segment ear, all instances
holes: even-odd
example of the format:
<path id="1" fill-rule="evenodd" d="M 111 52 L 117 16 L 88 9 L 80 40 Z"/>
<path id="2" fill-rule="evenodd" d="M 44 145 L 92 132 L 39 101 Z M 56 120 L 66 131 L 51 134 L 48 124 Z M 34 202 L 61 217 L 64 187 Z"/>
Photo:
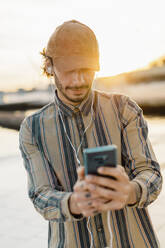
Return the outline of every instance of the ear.
<path id="1" fill-rule="evenodd" d="M 45 69 L 48 74 L 52 76 L 53 76 L 53 66 L 50 58 L 46 58 L 45 63 Z"/>

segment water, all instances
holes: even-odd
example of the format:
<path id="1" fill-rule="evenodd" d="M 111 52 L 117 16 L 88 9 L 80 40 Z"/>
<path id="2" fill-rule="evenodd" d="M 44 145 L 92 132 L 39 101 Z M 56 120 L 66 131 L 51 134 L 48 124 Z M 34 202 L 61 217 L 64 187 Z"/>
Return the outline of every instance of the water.
<path id="1" fill-rule="evenodd" d="M 1 128 L 0 126 L 0 158 L 8 158 L 12 156 L 15 156 L 19 154 L 19 146 L 18 133 L 17 131 L 4 128 Z"/>
<path id="2" fill-rule="evenodd" d="M 154 151 L 158 160 L 161 165 L 161 167 L 165 168 L 165 158 L 164 154 L 165 150 L 165 117 L 149 117 L 151 118 L 147 118 L 149 130 L 149 137 L 153 146 Z"/>
<path id="3" fill-rule="evenodd" d="M 165 165 L 165 158 L 164 154 L 165 150 L 165 117 L 147 117 L 148 124 L 149 128 L 149 137 L 153 146 L 154 150 L 155 153 L 159 162 L 164 169 Z M 3 128 L 0 128 L 0 141 L 1 139 L 0 146 L 0 159 L 8 158 L 12 156 L 16 156 L 20 154 L 19 147 L 18 132 L 16 131 Z"/>

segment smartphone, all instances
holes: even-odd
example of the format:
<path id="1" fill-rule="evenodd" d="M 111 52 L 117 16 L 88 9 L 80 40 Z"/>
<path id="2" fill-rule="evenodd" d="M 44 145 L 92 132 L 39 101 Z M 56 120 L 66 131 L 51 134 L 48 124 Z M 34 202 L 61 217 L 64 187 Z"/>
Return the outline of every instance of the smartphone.
<path id="1" fill-rule="evenodd" d="M 92 174 L 97 175 L 101 175 L 99 174 L 98 174 L 97 169 L 102 166 L 112 167 L 116 167 L 117 163 L 117 146 L 115 145 L 106 145 L 108 146 L 103 146 L 92 148 L 87 148 L 83 150 L 83 155 L 85 170 L 85 175 Z"/>

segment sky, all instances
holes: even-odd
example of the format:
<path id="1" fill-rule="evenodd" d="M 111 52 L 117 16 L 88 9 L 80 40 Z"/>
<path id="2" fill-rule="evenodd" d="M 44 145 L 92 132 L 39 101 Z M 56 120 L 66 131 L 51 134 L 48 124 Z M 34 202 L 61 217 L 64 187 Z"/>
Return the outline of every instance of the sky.
<path id="1" fill-rule="evenodd" d="M 165 55 L 165 17 L 164 13 L 165 5 L 165 0 L 105 0 L 99 1 L 89 0 L 32 0 L 4 0 L 0 6 L 0 55 L 1 59 L 0 74 L 0 90 L 12 90 L 19 87 L 24 88 L 43 86 L 50 82 L 41 74 L 41 57 L 39 53 L 46 45 L 49 38 L 56 27 L 65 21 L 72 19 L 76 19 L 86 24 L 93 29 L 97 37 L 100 50 L 100 59 L 101 69 L 97 76 L 109 76 L 137 69 L 145 66 L 151 61 L 161 56 Z"/>

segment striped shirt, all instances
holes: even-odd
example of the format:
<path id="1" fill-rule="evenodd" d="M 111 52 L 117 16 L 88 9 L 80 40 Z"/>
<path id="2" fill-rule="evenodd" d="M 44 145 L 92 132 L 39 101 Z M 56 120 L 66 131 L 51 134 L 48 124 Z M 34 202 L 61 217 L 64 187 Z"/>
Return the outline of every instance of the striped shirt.
<path id="1" fill-rule="evenodd" d="M 21 125 L 20 134 L 20 148 L 24 162 L 28 178 L 28 194 L 36 209 L 45 219 L 49 221 L 48 244 L 48 248 L 89 248 L 91 243 L 91 238 L 87 226 L 88 219 L 84 217 L 77 218 L 71 214 L 68 205 L 68 201 L 77 179 L 77 174 L 76 169 L 78 165 L 74 149 L 76 150 L 78 158 L 83 166 L 83 149 L 89 147 L 94 147 L 111 144 L 115 144 L 118 149 L 118 163 L 123 166 L 130 179 L 136 182 L 141 187 L 141 194 L 138 202 L 132 206 L 127 206 L 121 210 L 111 211 L 109 220 L 112 231 L 112 235 L 108 232 L 107 212 L 103 212 L 89 218 L 89 227 L 94 241 L 93 247 L 98 248 L 102 248 L 109 245 L 110 240 L 114 241 L 112 248 L 158 248 L 159 244 L 156 236 L 146 207 L 155 200 L 160 192 L 162 181 L 159 164 L 157 162 L 150 143 L 148 139 L 148 130 L 146 122 L 143 117 L 142 111 L 136 103 L 126 96 L 113 94 L 107 94 L 93 90 L 84 101 L 77 107 L 66 105 L 58 99 L 57 94 L 54 101 L 35 113 L 25 119 Z"/>

